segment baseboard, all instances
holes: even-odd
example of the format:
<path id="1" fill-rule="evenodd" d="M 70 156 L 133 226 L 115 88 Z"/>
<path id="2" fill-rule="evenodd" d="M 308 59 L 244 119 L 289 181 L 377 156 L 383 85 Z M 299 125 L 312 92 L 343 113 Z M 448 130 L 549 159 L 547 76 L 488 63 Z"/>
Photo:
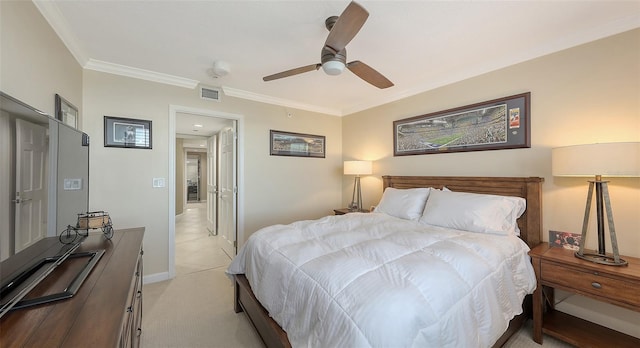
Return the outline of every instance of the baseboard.
<path id="1" fill-rule="evenodd" d="M 148 284 L 169 280 L 169 273 L 167 272 L 161 272 L 163 273 L 158 273 L 145 276 L 143 276 L 143 284 Z"/>

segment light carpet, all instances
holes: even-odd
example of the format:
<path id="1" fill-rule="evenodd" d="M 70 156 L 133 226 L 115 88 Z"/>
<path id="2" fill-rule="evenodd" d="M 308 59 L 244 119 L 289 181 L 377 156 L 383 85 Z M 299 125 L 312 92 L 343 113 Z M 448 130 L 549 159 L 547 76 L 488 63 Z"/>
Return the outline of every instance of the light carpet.
<path id="1" fill-rule="evenodd" d="M 144 285 L 143 322 L 142 347 L 264 347 L 244 313 L 233 313 L 233 285 L 224 272 L 226 266 L 180 276 L 168 281 Z M 524 327 L 507 342 L 504 347 L 515 348 L 572 347 L 549 336 L 544 336 L 544 344 L 540 346 L 532 340 L 532 327 L 530 319 Z"/>

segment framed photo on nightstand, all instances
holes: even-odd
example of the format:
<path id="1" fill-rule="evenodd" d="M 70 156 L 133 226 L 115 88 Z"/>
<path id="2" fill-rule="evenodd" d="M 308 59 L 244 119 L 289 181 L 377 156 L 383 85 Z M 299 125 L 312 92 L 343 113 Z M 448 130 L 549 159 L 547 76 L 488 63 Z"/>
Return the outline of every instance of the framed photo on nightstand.
<path id="1" fill-rule="evenodd" d="M 549 242 L 550 246 L 555 247 L 561 247 L 563 248 L 577 251 L 579 248 L 581 238 L 581 234 L 549 230 Z"/>

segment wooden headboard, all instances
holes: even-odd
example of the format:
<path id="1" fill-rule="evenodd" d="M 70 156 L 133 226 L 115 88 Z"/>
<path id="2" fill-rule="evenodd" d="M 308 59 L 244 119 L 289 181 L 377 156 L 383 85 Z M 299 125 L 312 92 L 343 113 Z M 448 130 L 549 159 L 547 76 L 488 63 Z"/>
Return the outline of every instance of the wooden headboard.
<path id="1" fill-rule="evenodd" d="M 383 176 L 383 189 L 390 187 L 401 189 L 424 187 L 431 187 L 440 189 L 444 186 L 453 191 L 521 197 L 525 199 L 527 203 L 526 211 L 518 220 L 518 226 L 520 230 L 520 237 L 532 248 L 541 243 L 542 231 L 542 183 L 545 179 L 538 177 L 459 177 L 437 176 Z"/>

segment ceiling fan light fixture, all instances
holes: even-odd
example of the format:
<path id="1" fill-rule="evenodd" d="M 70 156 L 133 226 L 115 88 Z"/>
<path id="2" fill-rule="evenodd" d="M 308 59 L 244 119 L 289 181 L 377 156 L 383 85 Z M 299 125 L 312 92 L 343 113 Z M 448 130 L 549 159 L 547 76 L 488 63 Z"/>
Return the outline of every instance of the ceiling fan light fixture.
<path id="1" fill-rule="evenodd" d="M 345 67 L 345 66 L 344 62 L 336 60 L 331 60 L 323 63 L 322 66 L 323 69 L 326 74 L 334 76 L 336 75 L 340 75 L 343 71 Z"/>

